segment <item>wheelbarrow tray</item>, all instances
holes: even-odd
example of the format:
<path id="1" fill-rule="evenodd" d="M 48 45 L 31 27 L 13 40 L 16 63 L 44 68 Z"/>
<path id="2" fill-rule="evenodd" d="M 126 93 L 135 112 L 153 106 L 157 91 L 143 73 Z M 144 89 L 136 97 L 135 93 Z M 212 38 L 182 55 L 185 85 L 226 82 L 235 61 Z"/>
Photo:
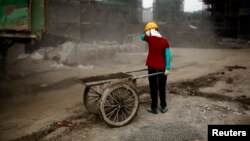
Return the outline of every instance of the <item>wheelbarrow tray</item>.
<path id="1" fill-rule="evenodd" d="M 106 83 L 117 80 L 132 78 L 133 78 L 133 75 L 122 72 L 117 72 L 119 73 L 113 73 L 104 75 L 100 75 L 89 77 L 83 78 L 78 80 L 84 85 L 89 86 L 91 86 L 98 85 Z"/>

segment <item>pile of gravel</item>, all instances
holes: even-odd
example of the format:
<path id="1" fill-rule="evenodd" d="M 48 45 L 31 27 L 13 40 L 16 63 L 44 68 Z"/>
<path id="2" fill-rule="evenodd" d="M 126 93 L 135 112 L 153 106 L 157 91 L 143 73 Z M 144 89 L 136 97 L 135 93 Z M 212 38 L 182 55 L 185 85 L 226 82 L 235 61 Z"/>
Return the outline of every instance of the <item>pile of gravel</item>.
<path id="1" fill-rule="evenodd" d="M 141 128 L 136 132 L 134 132 L 126 136 L 123 136 L 119 139 L 122 141 L 187 141 L 204 140 L 204 138 L 200 132 L 196 129 L 186 123 L 166 123 L 168 124 L 160 125 L 146 126 Z"/>

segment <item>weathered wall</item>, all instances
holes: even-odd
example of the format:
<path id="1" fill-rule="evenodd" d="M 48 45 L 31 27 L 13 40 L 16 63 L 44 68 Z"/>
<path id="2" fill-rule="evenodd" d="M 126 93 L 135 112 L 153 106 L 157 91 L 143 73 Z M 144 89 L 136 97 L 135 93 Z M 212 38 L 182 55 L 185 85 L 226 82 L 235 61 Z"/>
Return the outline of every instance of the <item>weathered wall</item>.
<path id="1" fill-rule="evenodd" d="M 80 15 L 81 11 L 80 2 L 79 0 L 70 1 L 62 0 L 49 0 L 48 6 L 47 19 L 47 25 L 48 33 L 54 35 L 62 36 L 67 38 L 80 39 Z"/>
<path id="2" fill-rule="evenodd" d="M 135 29 L 136 29 L 140 19 L 140 9 L 139 0 L 121 0 L 117 2 L 106 0 L 102 1 L 76 0 L 49 0 L 47 17 L 47 21 L 48 33 L 50 34 L 83 41 L 104 40 L 112 40 L 123 41 L 124 36 L 127 34 L 136 32 Z"/>

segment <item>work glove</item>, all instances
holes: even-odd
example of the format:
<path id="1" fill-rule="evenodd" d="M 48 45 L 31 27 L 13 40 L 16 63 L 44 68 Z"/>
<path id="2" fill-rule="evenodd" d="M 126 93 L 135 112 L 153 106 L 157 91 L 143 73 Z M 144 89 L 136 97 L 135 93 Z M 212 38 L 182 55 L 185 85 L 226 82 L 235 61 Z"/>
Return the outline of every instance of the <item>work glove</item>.
<path id="1" fill-rule="evenodd" d="M 170 72 L 168 72 L 170 71 L 166 69 L 164 73 L 167 77 L 168 76 Z"/>

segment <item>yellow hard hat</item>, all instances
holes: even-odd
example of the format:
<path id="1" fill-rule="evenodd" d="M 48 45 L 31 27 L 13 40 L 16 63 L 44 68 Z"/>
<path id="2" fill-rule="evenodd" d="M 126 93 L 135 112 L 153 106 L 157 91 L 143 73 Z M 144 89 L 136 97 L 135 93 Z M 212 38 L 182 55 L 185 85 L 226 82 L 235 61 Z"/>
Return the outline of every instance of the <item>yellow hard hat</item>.
<path id="1" fill-rule="evenodd" d="M 158 25 L 154 22 L 148 22 L 145 27 L 144 30 L 145 33 L 147 30 L 154 29 L 158 29 Z"/>

